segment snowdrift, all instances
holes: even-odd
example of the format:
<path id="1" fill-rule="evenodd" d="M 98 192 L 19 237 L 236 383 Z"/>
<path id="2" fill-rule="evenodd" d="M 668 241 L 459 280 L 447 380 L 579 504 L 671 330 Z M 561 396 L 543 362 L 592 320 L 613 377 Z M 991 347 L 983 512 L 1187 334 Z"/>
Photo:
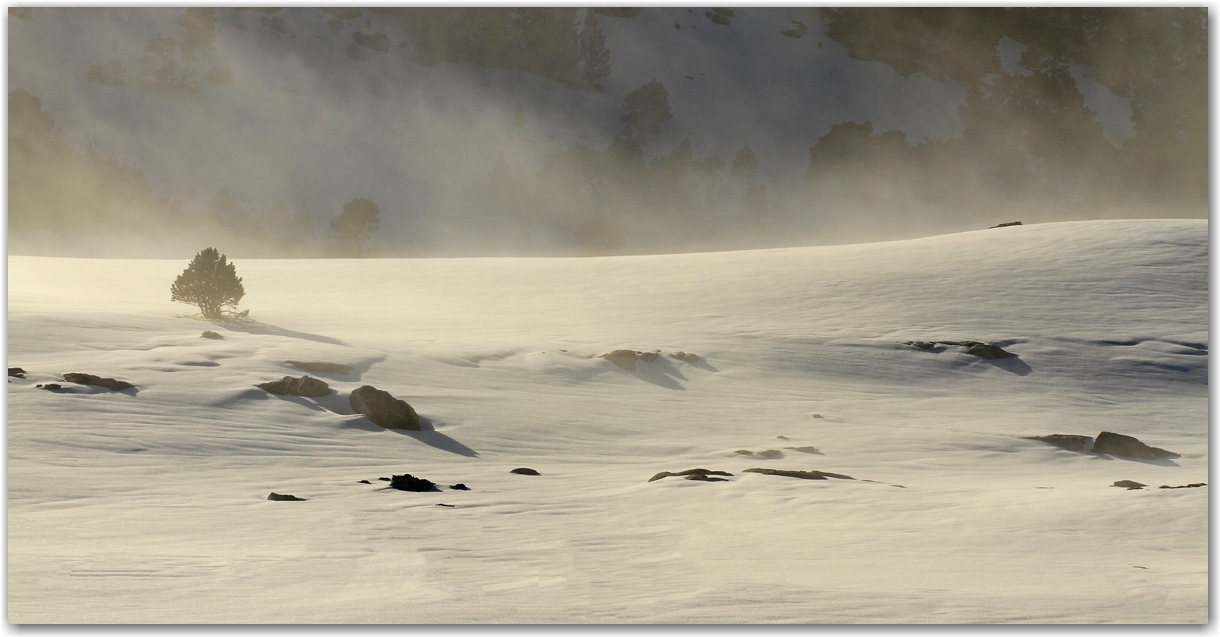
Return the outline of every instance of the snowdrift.
<path id="1" fill-rule="evenodd" d="M 1208 480 L 1208 229 L 1206 220 L 1080 222 L 1011 227 L 890 243 L 721 253 L 574 259 L 237 260 L 251 316 L 242 322 L 208 323 L 169 299 L 168 287 L 187 262 L 9 257 L 8 357 L 27 377 L 8 379 L 9 622 L 270 622 L 1191 622 L 1207 622 L 1208 487 L 1169 488 Z M 1057 433 L 1097 436 L 1102 430 L 1129 435 L 1179 456 L 1148 461 L 1064 449 L 1026 437 Z M 386 430 L 351 410 L 347 394 L 365 384 L 390 392 L 418 411 L 423 431 Z M 270 394 L 254 385 L 308 373 L 336 391 L 316 399 Z M 921 350 L 904 342 L 980 341 L 1017 355 L 988 361 L 949 344 Z M 378 478 L 408 473 L 437 483 L 436 491 L 397 491 Z M 62 381 L 69 371 L 132 382 L 123 392 Z M 625 367 L 600 356 L 618 349 L 656 353 Z M 340 363 L 351 371 L 304 372 L 289 360 Z M 745 471 L 753 468 L 835 474 L 821 480 Z M 652 476 L 704 468 L 721 481 Z M 1110 486 L 1121 479 L 1149 485 L 1136 491 Z M 269 502 L 272 491 L 304 499 Z"/>

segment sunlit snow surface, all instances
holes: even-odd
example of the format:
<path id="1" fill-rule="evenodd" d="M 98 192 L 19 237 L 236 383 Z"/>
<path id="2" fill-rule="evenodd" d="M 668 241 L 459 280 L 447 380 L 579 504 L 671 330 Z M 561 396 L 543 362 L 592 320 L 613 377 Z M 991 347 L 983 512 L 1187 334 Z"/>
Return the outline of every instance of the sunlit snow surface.
<path id="1" fill-rule="evenodd" d="M 891 243 L 705 254 L 574 259 L 237 260 L 252 321 L 226 327 L 191 318 L 193 307 L 169 302 L 169 285 L 187 262 L 9 257 L 9 366 L 23 366 L 30 378 L 10 380 L 8 396 L 9 622 L 1207 622 L 1207 487 L 1169 490 L 1154 487 L 1208 481 L 1207 221 L 1083 222 L 1013 227 Z M 1157 463 L 1068 451 L 1021 437 L 1062 432 L 1095 436 L 1102 430 L 1129 434 L 1182 456 Z M 347 393 L 369 383 L 411 403 L 435 431 L 389 432 L 350 412 Z M 253 385 L 302 372 L 284 363 L 291 359 L 350 363 L 353 375 L 317 374 L 338 392 L 322 399 L 273 397 Z M 93 373 L 133 382 L 139 391 L 120 393 L 70 384 L 59 394 L 34 388 L 67 372 Z M 1020 357 L 990 362 L 952 347 L 929 353 L 900 342 L 963 339 L 997 344 Z M 617 348 L 698 353 L 697 365 L 665 357 L 628 371 L 596 356 Z M 727 482 L 647 481 L 656 473 L 700 467 L 734 473 Z M 434 494 L 394 491 L 376 478 L 405 472 L 442 485 Z M 817 481 L 741 472 L 750 467 L 830 471 L 857 479 Z M 736 454 L 738 449 L 782 451 L 772 459 Z M 1152 487 L 1134 492 L 1109 485 L 1131 479 Z M 304 502 L 266 501 L 271 491 L 307 498 Z M 538 477 L 508 473 L 519 466 L 537 469 Z M 206 328 L 226 336 L 218 341 L 199 337 Z M 817 455 L 782 448 L 816 446 Z"/>

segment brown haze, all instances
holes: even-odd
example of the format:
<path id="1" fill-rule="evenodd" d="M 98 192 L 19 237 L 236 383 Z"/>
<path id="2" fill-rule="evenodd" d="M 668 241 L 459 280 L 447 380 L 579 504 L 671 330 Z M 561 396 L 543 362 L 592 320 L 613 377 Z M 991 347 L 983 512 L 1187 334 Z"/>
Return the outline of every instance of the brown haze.
<path id="1" fill-rule="evenodd" d="M 620 254 L 787 246 L 899 238 L 973 229 L 1018 219 L 1027 222 L 1120 217 L 1204 217 L 1207 213 L 1207 9 L 355 9 L 9 9 L 9 250 L 18 254 L 184 257 L 209 244 L 240 257 Z M 338 221 L 346 207 L 363 211 L 360 224 Z M 1090 106 L 1085 94 L 1099 95 L 1118 110 Z"/>

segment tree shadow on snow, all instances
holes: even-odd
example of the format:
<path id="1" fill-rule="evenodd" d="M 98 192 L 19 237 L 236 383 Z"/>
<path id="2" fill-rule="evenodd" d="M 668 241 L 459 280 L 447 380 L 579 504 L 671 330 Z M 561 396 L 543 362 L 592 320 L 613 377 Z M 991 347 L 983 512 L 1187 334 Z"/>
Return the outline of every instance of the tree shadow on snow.
<path id="1" fill-rule="evenodd" d="M 295 331 L 264 323 L 249 318 L 225 320 L 216 323 L 232 331 L 263 335 L 270 335 L 294 338 L 335 345 L 350 346 L 346 343 L 335 338 L 314 334 Z"/>

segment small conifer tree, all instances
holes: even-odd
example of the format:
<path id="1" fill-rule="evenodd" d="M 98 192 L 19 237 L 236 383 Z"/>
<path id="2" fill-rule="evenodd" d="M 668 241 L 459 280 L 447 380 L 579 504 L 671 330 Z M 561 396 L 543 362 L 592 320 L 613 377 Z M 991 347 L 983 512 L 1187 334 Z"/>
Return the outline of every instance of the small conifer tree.
<path id="1" fill-rule="evenodd" d="M 171 300 L 195 305 L 199 307 L 204 318 L 208 320 L 219 320 L 222 316 L 222 309 L 226 307 L 235 308 L 245 293 L 241 278 L 236 275 L 235 266 L 214 248 L 209 247 L 198 253 L 183 273 L 179 275 L 171 287 Z"/>

